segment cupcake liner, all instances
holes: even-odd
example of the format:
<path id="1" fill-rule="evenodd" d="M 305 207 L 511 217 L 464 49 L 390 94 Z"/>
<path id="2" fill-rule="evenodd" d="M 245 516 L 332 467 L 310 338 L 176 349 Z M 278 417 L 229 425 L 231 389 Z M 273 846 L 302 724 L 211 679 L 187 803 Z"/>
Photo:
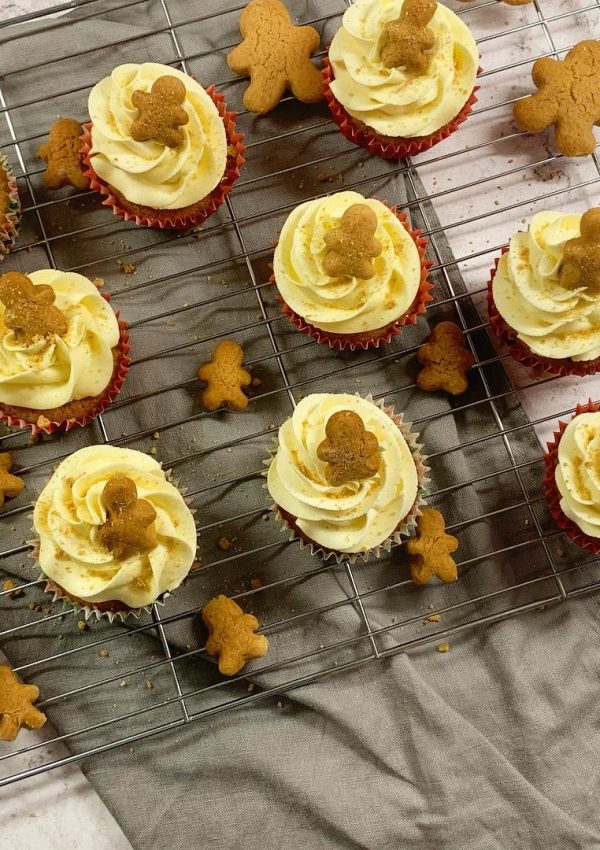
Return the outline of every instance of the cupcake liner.
<path id="1" fill-rule="evenodd" d="M 17 238 L 21 219 L 21 209 L 16 180 L 8 164 L 6 157 L 0 153 L 0 169 L 6 173 L 8 179 L 9 195 L 9 201 L 6 209 L 0 212 L 0 263 L 12 248 Z"/>
<path id="2" fill-rule="evenodd" d="M 272 504 L 271 508 L 280 524 L 282 533 L 286 535 L 289 541 L 298 540 L 302 549 L 308 548 L 311 555 L 320 556 L 326 561 L 333 557 L 337 563 L 348 562 L 353 565 L 358 559 L 364 563 L 372 557 L 378 558 L 385 552 L 389 552 L 393 544 L 400 544 L 403 538 L 412 536 L 415 531 L 417 517 L 421 515 L 430 480 L 429 475 L 430 470 L 426 463 L 427 457 L 421 453 L 422 446 L 418 441 L 418 435 L 413 432 L 409 423 L 404 422 L 403 415 L 395 412 L 393 405 L 385 405 L 383 398 L 377 401 L 369 394 L 364 399 L 375 404 L 389 416 L 399 429 L 407 442 L 416 466 L 418 482 L 417 496 L 413 505 L 408 513 L 400 522 L 392 534 L 380 544 L 364 553 L 343 553 L 323 547 L 302 533 L 296 523 L 296 518 L 276 504 Z M 264 462 L 269 468 L 277 449 L 276 445 L 269 458 Z"/>
<path id="3" fill-rule="evenodd" d="M 555 481 L 555 470 L 558 463 L 558 447 L 562 436 L 569 422 L 558 421 L 558 430 L 554 432 L 552 441 L 547 443 L 547 451 L 544 457 L 545 471 L 544 481 L 546 498 L 553 521 L 572 541 L 582 548 L 595 554 L 600 554 L 600 538 L 594 538 L 587 535 L 570 519 L 564 514 L 560 506 L 561 496 Z M 573 418 L 582 413 L 600 411 L 600 403 L 593 402 L 590 398 L 587 404 L 578 404 Z"/>
<path id="4" fill-rule="evenodd" d="M 109 384 L 97 400 L 94 407 L 78 418 L 72 418 L 55 421 L 48 420 L 43 411 L 39 411 L 39 417 L 36 423 L 29 422 L 17 416 L 12 415 L 3 410 L 0 403 L 0 422 L 4 421 L 9 427 L 24 428 L 30 428 L 34 436 L 43 433 L 50 435 L 60 429 L 66 432 L 78 427 L 84 427 L 89 424 L 110 405 L 118 395 L 122 387 L 129 369 L 130 361 L 129 353 L 130 349 L 129 336 L 126 323 L 121 321 L 117 311 L 116 316 L 118 321 L 120 336 L 117 348 L 119 355 L 118 367 L 113 371 L 113 375 Z M 109 300 L 109 296 L 103 295 L 104 299 Z"/>
<path id="5" fill-rule="evenodd" d="M 488 313 L 491 328 L 496 337 L 504 344 L 514 359 L 526 366 L 557 376 L 578 376 L 582 377 L 600 372 L 600 357 L 587 361 L 575 361 L 569 358 L 555 359 L 535 354 L 527 345 L 518 338 L 517 334 L 506 322 L 500 314 L 495 304 L 493 296 L 493 281 L 501 258 L 495 258 L 495 267 L 491 270 L 487 293 Z M 502 256 L 509 251 L 506 245 L 502 250 Z"/>
<path id="6" fill-rule="evenodd" d="M 463 123 L 472 111 L 474 105 L 477 101 L 476 94 L 480 86 L 476 86 L 460 111 L 450 122 L 430 135 L 410 138 L 399 138 L 392 141 L 386 141 L 367 126 L 357 121 L 352 117 L 335 97 L 330 87 L 335 75 L 329 60 L 326 56 L 323 60 L 322 74 L 325 98 L 333 119 L 344 136 L 352 143 L 368 150 L 371 154 L 387 159 L 398 159 L 415 155 L 424 152 L 448 137 Z M 478 74 L 483 71 L 479 67 Z"/>
<path id="7" fill-rule="evenodd" d="M 294 312 L 280 294 L 276 298 L 282 305 L 282 311 L 297 328 L 319 343 L 325 344 L 336 350 L 343 351 L 347 349 L 351 351 L 378 348 L 384 343 L 390 343 L 393 338 L 401 333 L 404 326 L 416 324 L 419 316 L 425 313 L 428 303 L 433 301 L 432 291 L 434 287 L 427 275 L 432 263 L 424 257 L 428 242 L 421 235 L 421 231 L 412 228 L 405 213 L 398 211 L 396 206 L 390 205 L 383 201 L 397 217 L 413 240 L 417 248 L 421 265 L 421 274 L 418 291 L 410 308 L 405 314 L 394 322 L 376 330 L 350 334 L 339 334 L 323 330 L 309 323 L 301 316 Z M 276 285 L 276 279 L 273 274 L 269 280 Z"/>
<path id="8" fill-rule="evenodd" d="M 90 182 L 90 187 L 100 193 L 104 198 L 102 205 L 111 207 L 114 214 L 128 221 L 133 221 L 138 225 L 161 229 L 187 230 L 198 226 L 222 205 L 240 174 L 240 170 L 245 161 L 244 154 L 244 135 L 236 130 L 236 119 L 237 113 L 228 111 L 224 96 L 211 85 L 206 90 L 216 107 L 224 123 L 228 145 L 228 153 L 226 169 L 221 181 L 206 198 L 196 204 L 176 210 L 152 210 L 146 207 L 138 207 L 138 211 L 127 209 L 126 202 L 116 197 L 113 190 L 94 171 L 90 157 L 91 145 L 91 123 L 83 124 L 82 146 L 80 150 L 85 168 L 84 173 Z"/>

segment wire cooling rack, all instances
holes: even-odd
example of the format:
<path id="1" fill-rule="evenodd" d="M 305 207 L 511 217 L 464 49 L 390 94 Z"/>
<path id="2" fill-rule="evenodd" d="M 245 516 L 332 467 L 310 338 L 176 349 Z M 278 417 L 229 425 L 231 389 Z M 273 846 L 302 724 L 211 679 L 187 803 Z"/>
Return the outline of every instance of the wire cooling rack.
<path id="1" fill-rule="evenodd" d="M 302 106 L 288 97 L 272 115 L 257 120 L 240 105 L 246 81 L 232 78 L 224 58 L 238 38 L 239 5 L 178 0 L 80 0 L 0 25 L 0 146 L 17 173 L 25 213 L 21 237 L 5 268 L 56 267 L 102 278 L 131 329 L 134 360 L 122 396 L 89 428 L 35 442 L 24 432 L 0 431 L 0 447 L 12 451 L 28 489 L 0 513 L 0 579 L 16 582 L 20 593 L 0 589 L 0 644 L 23 679 L 40 685 L 44 709 L 60 733 L 49 742 L 67 744 L 67 754 L 19 738 L 20 750 L 0 753 L 0 786 L 220 713 L 273 697 L 342 670 L 455 639 L 464 631 L 599 588 L 598 562 L 565 540 L 549 520 L 543 497 L 541 439 L 595 389 L 594 380 L 557 380 L 522 369 L 489 343 L 486 309 L 479 310 L 492 262 L 515 229 L 539 208 L 584 209 L 592 204 L 600 182 L 598 155 L 574 163 L 554 154 L 548 139 L 514 131 L 510 103 L 530 90 L 529 67 L 538 56 L 560 55 L 577 41 L 599 31 L 600 0 L 540 0 L 515 10 L 493 0 L 447 1 L 477 34 L 482 54 L 481 92 L 473 115 L 452 138 L 417 159 L 391 163 L 376 160 L 344 141 L 322 106 Z M 269 512 L 261 465 L 278 427 L 302 394 L 316 391 L 372 392 L 404 410 L 422 436 L 432 469 L 431 502 L 442 508 L 459 543 L 459 582 L 451 586 L 413 587 L 400 549 L 367 564 L 324 564 L 284 536 Z M 247 137 L 249 161 L 227 204 L 195 234 L 161 234 L 124 224 L 101 206 L 93 192 L 46 192 L 36 151 L 57 113 L 85 119 L 89 87 L 122 61 L 168 62 L 223 90 Z M 197 519 L 201 564 L 178 593 L 134 623 L 82 622 L 79 614 L 53 606 L 28 558 L 31 502 L 62 456 L 93 442 L 125 445 L 155 454 L 187 488 Z M 380 352 L 333 354 L 294 330 L 281 314 L 268 280 L 273 241 L 288 212 L 304 199 L 349 187 L 399 203 L 427 236 L 437 297 L 420 323 Z M 230 681 L 223 681 L 205 660 L 198 608 L 217 592 L 226 592 L 258 615 L 272 645 L 268 656 Z M 427 323 L 443 317 L 459 320 L 477 360 L 468 393 L 456 401 L 415 389 L 415 350 L 428 333 Z M 238 338 L 256 381 L 248 414 L 204 413 L 199 406 L 195 371 L 220 337 Z M 340 22 L 345 0 L 300 0 L 289 4 L 298 21 L 320 27 L 326 45 Z"/>

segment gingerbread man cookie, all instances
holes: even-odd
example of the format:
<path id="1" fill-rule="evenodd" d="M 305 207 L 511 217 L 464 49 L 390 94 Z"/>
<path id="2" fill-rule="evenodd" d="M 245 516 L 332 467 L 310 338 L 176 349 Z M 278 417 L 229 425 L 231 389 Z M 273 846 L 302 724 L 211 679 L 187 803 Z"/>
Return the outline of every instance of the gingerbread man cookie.
<path id="1" fill-rule="evenodd" d="M 452 322 L 444 321 L 435 326 L 431 333 L 427 342 L 418 349 L 417 359 L 424 368 L 420 371 L 417 377 L 417 384 L 422 391 L 431 392 L 442 390 L 453 395 L 458 395 L 466 391 L 468 387 L 467 373 L 475 363 L 475 356 L 466 348 L 464 334 L 459 326 Z"/>
<path id="2" fill-rule="evenodd" d="M 2 452 L 0 455 L 0 508 L 2 508 L 6 498 L 15 498 L 24 488 L 24 481 L 10 472 L 13 465 L 11 452 Z"/>
<path id="3" fill-rule="evenodd" d="M 169 147 L 178 147 L 184 141 L 184 135 L 178 128 L 188 123 L 189 117 L 181 105 L 185 100 L 186 94 L 186 87 L 179 78 L 169 75 L 165 75 L 155 80 L 149 92 L 134 90 L 132 97 L 132 103 L 139 112 L 139 117 L 131 124 L 131 136 L 136 141 L 155 140 Z"/>
<path id="4" fill-rule="evenodd" d="M 242 13 L 240 19 L 240 30 L 244 40 L 230 52 L 227 58 L 230 68 L 237 74 L 243 76 L 250 75 L 251 81 L 244 95 L 244 105 L 249 111 L 261 114 L 272 110 L 279 102 L 288 88 L 298 100 L 307 103 L 317 102 L 323 98 L 323 87 L 320 72 L 310 60 L 311 54 L 319 47 L 320 37 L 317 31 L 309 26 L 293 26 L 286 6 L 278 0 L 251 0 Z"/>
<path id="5" fill-rule="evenodd" d="M 47 720 L 46 716 L 32 704 L 39 698 L 39 688 L 34 685 L 23 684 L 9 666 L 0 665 L 0 740 L 9 741 L 15 740 L 21 728 L 38 729 L 44 726 Z"/>
<path id="6" fill-rule="evenodd" d="M 586 286 L 591 292 L 600 293 L 600 208 L 591 208 L 582 217 L 580 227 L 580 236 L 567 241 L 564 247 L 563 258 L 560 273 L 560 280 L 563 285 L 569 288 L 575 288 Z"/>
<path id="7" fill-rule="evenodd" d="M 116 474 L 110 478 L 103 488 L 103 498 L 107 513 L 107 521 L 99 527 L 97 533 L 100 543 L 113 554 L 116 559 L 121 560 L 136 554 L 149 551 L 157 545 L 156 531 L 153 525 L 157 515 L 153 506 L 146 500 L 137 498 L 137 487 L 131 479 L 124 475 Z"/>
<path id="8" fill-rule="evenodd" d="M 50 286 L 44 284 L 34 285 L 28 276 L 17 272 L 8 272 L 0 277 L 0 301 L 4 306 L 4 325 L 13 330 L 17 339 L 21 342 L 29 343 L 38 338 L 66 334 L 68 327 L 67 320 L 58 308 L 54 306 L 55 294 Z"/>
<path id="9" fill-rule="evenodd" d="M 358 203 L 351 206 L 345 211 L 340 221 L 340 225 L 325 234 L 325 243 L 328 249 L 323 262 L 323 269 L 330 277 L 340 277 L 344 276 L 370 279 L 375 275 L 375 269 L 372 260 L 382 253 L 381 245 L 374 235 L 379 224 L 375 213 L 368 205 Z"/>
<path id="10" fill-rule="evenodd" d="M 80 152 L 83 128 L 75 119 L 60 117 L 52 126 L 49 133 L 48 141 L 40 146 L 38 150 L 38 156 L 46 162 L 47 166 L 43 176 L 44 182 L 48 189 L 54 190 L 69 185 L 80 190 L 88 188 L 89 182 L 82 170 L 82 158 Z"/>
<path id="11" fill-rule="evenodd" d="M 239 672 L 249 660 L 265 656 L 268 649 L 268 641 L 265 636 L 254 634 L 260 623 L 253 615 L 245 613 L 235 601 L 223 595 L 219 595 L 204 606 L 200 613 L 209 633 L 205 649 L 209 654 L 219 656 L 219 671 L 224 675 L 232 676 Z"/>
<path id="12" fill-rule="evenodd" d="M 431 20 L 437 9 L 437 3 L 433 0 L 405 0 L 399 18 L 385 24 L 382 32 L 380 58 L 385 68 L 404 67 L 410 71 L 418 74 L 424 72 L 428 67 L 430 55 L 429 51 L 435 46 L 435 35 L 427 25 Z"/>
<path id="13" fill-rule="evenodd" d="M 539 91 L 518 101 L 514 106 L 514 117 L 519 128 L 534 133 L 541 132 L 554 124 L 556 143 L 561 153 L 571 158 L 593 153 L 597 145 L 593 130 L 594 125 L 600 124 L 600 41 L 589 40 L 580 42 L 568 52 L 563 61 L 546 57 L 536 60 L 532 70 L 532 79 Z"/>
<path id="14" fill-rule="evenodd" d="M 246 408 L 248 403 L 248 397 L 244 394 L 243 389 L 249 387 L 252 379 L 250 374 L 241 366 L 244 356 L 243 349 L 233 340 L 223 340 L 217 345 L 211 357 L 211 361 L 200 366 L 197 373 L 200 380 L 208 384 L 201 395 L 201 402 L 206 410 L 213 411 L 223 406 L 233 411 L 240 411 Z"/>
<path id="15" fill-rule="evenodd" d="M 335 413 L 328 419 L 325 430 L 326 439 L 321 442 L 317 449 L 317 457 L 326 463 L 325 476 L 330 485 L 338 486 L 351 481 L 362 480 L 374 476 L 379 468 L 379 446 L 374 434 L 366 430 L 360 416 L 353 411 L 343 410 Z"/>
<path id="16" fill-rule="evenodd" d="M 408 553 L 411 557 L 410 562 L 411 577 L 414 583 L 422 585 L 428 583 L 433 576 L 437 576 L 442 582 L 448 583 L 456 581 L 458 577 L 457 565 L 450 555 L 458 549 L 458 540 L 445 532 L 445 523 L 443 515 L 437 510 L 427 507 L 417 519 L 417 536 L 406 541 L 405 546 Z"/>

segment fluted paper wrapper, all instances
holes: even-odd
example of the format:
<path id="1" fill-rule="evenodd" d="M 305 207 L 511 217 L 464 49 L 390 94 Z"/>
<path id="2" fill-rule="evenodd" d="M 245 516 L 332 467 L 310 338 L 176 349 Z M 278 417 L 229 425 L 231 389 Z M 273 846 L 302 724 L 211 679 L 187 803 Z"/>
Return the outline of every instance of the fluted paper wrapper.
<path id="1" fill-rule="evenodd" d="M 6 157 L 0 153 L 0 169 L 6 173 L 8 181 L 8 202 L 6 208 L 0 211 L 0 263 L 4 258 L 10 252 L 17 238 L 19 230 L 21 218 L 21 209 L 16 180 L 8 164 Z"/>

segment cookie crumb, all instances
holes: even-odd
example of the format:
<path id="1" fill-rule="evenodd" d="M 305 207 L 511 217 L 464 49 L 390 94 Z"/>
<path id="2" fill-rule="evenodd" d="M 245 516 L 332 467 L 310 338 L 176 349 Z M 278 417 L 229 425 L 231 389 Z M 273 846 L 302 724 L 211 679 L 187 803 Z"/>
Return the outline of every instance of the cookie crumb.
<path id="1" fill-rule="evenodd" d="M 85 630 L 86 628 L 86 622 L 83 620 L 79 620 L 77 623 L 77 628 L 81 631 Z"/>
<path id="2" fill-rule="evenodd" d="M 424 623 L 435 623 L 440 622 L 441 618 L 439 614 L 433 614 L 428 616 L 424 619 Z"/>
<path id="3" fill-rule="evenodd" d="M 254 578 L 249 581 L 251 582 L 250 583 L 251 589 L 256 590 L 262 587 L 263 585 L 262 581 L 258 578 Z"/>
<path id="4" fill-rule="evenodd" d="M 99 652 L 99 656 L 104 658 L 109 656 L 109 652 L 108 649 L 104 648 L 101 648 Z"/>
<path id="5" fill-rule="evenodd" d="M 230 540 L 226 537 L 222 537 L 217 540 L 217 545 L 220 550 L 226 551 L 230 549 L 231 545 Z"/>
<path id="6" fill-rule="evenodd" d="M 443 642 L 437 646 L 437 651 L 441 653 L 445 653 L 449 651 L 450 647 L 450 646 L 447 642 Z"/>

